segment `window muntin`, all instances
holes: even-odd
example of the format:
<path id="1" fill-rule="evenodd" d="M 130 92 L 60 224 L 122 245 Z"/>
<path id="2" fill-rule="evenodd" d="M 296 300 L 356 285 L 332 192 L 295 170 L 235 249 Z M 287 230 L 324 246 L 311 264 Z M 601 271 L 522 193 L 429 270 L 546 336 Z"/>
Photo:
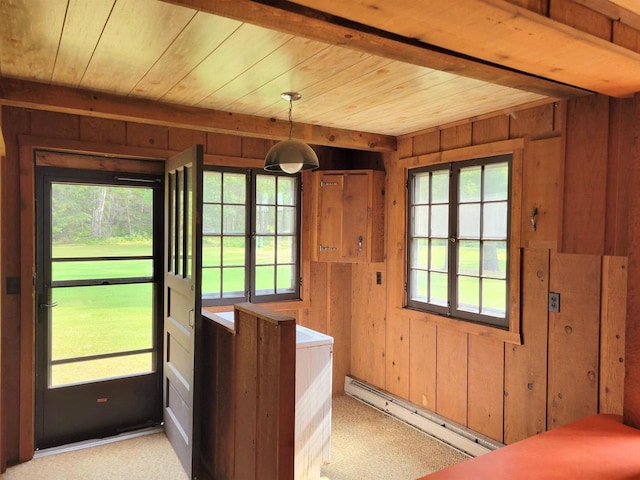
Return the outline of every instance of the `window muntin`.
<path id="1" fill-rule="evenodd" d="M 299 299 L 299 207 L 300 199 L 299 176 L 281 175 L 254 171 L 225 169 L 210 169 L 204 171 L 203 238 L 203 256 L 202 281 L 203 301 L 205 305 L 223 305 L 247 300 L 258 302 Z"/>
<path id="2" fill-rule="evenodd" d="M 508 262 L 510 155 L 410 170 L 409 175 L 409 213 L 407 302 L 409 307 L 472 321 L 508 328 Z"/>

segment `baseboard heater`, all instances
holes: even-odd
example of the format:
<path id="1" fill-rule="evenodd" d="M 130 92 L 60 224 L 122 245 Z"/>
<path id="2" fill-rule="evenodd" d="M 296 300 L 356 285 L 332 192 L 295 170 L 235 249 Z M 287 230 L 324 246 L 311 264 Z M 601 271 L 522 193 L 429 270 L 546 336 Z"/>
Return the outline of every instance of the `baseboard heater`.
<path id="1" fill-rule="evenodd" d="M 434 413 L 423 409 L 407 401 L 383 391 L 346 375 L 345 380 L 345 393 L 433 437 L 471 456 L 475 457 L 499 448 L 504 445 Z"/>

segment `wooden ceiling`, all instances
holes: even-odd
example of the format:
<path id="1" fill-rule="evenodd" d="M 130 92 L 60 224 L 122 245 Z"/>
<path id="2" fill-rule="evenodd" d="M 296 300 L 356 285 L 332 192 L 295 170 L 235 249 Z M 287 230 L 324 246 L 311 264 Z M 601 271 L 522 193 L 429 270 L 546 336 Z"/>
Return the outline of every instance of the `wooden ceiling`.
<path id="1" fill-rule="evenodd" d="M 310 142 L 377 150 L 393 149 L 393 137 L 554 97 L 562 98 L 582 93 L 582 88 L 618 96 L 640 91 L 640 55 L 499 0 L 417 0 L 336 2 L 329 0 L 263 1 L 227 0 L 0 0 L 0 104 L 26 106 L 266 137 L 283 139 L 288 135 L 287 102 L 279 97 L 283 91 L 299 91 L 304 98 L 293 105 L 294 136 Z M 596 52 L 600 70 L 588 67 Z M 618 0 L 608 6 L 625 9 L 624 0 Z M 476 41 L 483 31 L 493 32 L 482 42 Z"/>

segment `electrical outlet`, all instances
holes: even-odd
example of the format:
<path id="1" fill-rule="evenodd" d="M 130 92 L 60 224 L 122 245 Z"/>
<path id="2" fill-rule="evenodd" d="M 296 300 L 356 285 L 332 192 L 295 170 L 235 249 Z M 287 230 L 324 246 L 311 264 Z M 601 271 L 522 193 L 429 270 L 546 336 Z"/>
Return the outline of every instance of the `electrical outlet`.
<path id="1" fill-rule="evenodd" d="M 560 293 L 550 292 L 549 295 L 549 311 L 552 312 L 560 312 Z"/>

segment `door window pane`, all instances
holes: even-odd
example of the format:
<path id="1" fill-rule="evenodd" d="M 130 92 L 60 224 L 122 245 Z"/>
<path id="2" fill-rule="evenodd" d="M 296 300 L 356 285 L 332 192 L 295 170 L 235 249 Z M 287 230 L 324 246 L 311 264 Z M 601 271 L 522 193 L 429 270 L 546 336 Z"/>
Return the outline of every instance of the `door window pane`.
<path id="1" fill-rule="evenodd" d="M 103 380 L 116 377 L 128 376 L 153 372 L 153 353 L 142 353 L 140 354 L 128 355 L 99 359 L 53 365 L 50 370 L 50 387 L 60 387 L 65 385 Z"/>

